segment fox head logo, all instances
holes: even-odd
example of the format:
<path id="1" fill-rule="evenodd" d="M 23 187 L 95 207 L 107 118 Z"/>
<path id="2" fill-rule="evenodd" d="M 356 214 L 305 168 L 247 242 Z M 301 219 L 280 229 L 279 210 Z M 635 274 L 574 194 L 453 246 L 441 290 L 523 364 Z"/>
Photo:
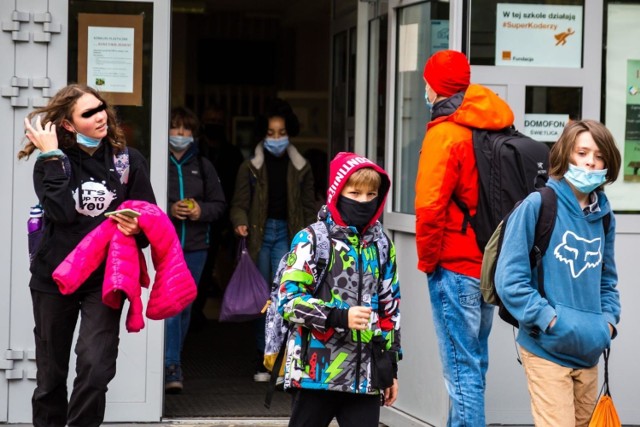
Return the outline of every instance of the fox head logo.
<path id="1" fill-rule="evenodd" d="M 602 261 L 602 241 L 600 237 L 592 240 L 587 240 L 578 236 L 571 231 L 567 231 L 563 236 L 562 241 L 554 250 L 554 256 L 560 261 L 569 265 L 571 269 L 572 277 L 577 278 L 588 268 L 596 268 Z"/>

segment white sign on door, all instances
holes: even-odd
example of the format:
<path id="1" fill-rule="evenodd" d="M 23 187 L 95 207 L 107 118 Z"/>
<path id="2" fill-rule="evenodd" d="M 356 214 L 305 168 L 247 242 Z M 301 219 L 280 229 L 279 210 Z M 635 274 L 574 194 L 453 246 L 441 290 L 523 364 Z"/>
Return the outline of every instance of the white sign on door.
<path id="1" fill-rule="evenodd" d="M 559 138 L 569 120 L 569 115 L 565 114 L 525 114 L 524 121 L 524 128 L 522 132 L 526 135 L 539 141 L 548 142 L 556 142 Z"/>
<path id="2" fill-rule="evenodd" d="M 89 85 L 105 92 L 117 92 L 132 93 L 134 84 L 134 28 L 100 27 L 89 26 L 88 31 L 87 76 L 87 81 Z"/>
<path id="3" fill-rule="evenodd" d="M 520 4 L 497 3 L 495 65 L 579 68 L 582 66 L 583 12 L 583 6 Z"/>

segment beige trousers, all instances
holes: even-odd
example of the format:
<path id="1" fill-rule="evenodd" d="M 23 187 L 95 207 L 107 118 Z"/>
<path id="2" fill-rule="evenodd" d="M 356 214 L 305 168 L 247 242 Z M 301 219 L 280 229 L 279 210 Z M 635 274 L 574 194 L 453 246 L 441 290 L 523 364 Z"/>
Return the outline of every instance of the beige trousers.
<path id="1" fill-rule="evenodd" d="M 591 368 L 583 369 L 567 368 L 537 356 L 520 347 L 521 358 L 527 379 L 531 402 L 531 409 L 536 427 L 587 427 L 596 402 L 598 391 L 598 365 Z"/>

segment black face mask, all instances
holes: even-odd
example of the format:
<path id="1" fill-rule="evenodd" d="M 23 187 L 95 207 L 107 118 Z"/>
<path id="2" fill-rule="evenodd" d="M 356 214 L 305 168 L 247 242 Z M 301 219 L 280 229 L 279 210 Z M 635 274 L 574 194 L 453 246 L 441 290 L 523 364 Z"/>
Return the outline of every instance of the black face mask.
<path id="1" fill-rule="evenodd" d="M 225 137 L 225 129 L 223 125 L 217 124 L 205 124 L 204 127 L 203 132 L 207 138 L 213 141 L 224 141 Z"/>
<path id="2" fill-rule="evenodd" d="M 367 202 L 360 202 L 340 195 L 337 202 L 337 209 L 345 223 L 350 226 L 354 226 L 360 230 L 369 223 L 376 212 L 378 208 L 378 199 L 377 197 Z"/>

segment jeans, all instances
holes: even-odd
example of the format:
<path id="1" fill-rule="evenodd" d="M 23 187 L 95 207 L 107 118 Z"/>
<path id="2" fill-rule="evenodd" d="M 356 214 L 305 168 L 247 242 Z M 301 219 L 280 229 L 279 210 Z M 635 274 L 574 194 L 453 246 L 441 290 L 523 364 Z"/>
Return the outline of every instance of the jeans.
<path id="1" fill-rule="evenodd" d="M 485 403 L 484 396 L 488 363 L 488 339 L 492 324 L 494 306 L 484 302 L 479 289 L 479 279 L 457 273 L 439 267 L 432 273 L 427 275 L 434 324 L 437 337 L 445 384 L 450 400 L 448 427 L 485 427 Z"/>
<path id="2" fill-rule="evenodd" d="M 267 219 L 265 224 L 262 244 L 257 259 L 257 266 L 269 286 L 277 269 L 281 258 L 290 248 L 290 242 L 288 234 L 288 225 L 285 220 L 271 219 Z M 261 316 L 253 321 L 254 331 L 256 342 L 256 348 L 259 354 L 263 354 L 265 346 L 265 316 Z"/>
<path id="3" fill-rule="evenodd" d="M 165 324 L 165 367 L 172 365 L 180 366 L 181 362 L 181 352 L 188 329 L 190 320 L 191 310 L 191 304 L 180 313 L 173 317 L 166 319 Z M 207 256 L 207 250 L 184 252 L 184 257 L 188 268 L 196 284 L 199 282 Z"/>

